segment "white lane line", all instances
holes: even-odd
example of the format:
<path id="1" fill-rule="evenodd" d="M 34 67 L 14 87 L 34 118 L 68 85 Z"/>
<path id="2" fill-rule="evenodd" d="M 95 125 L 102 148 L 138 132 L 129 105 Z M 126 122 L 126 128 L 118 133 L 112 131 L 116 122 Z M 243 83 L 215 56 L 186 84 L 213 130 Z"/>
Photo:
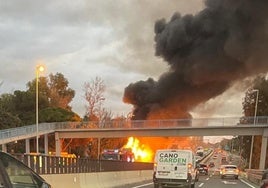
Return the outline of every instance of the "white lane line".
<path id="1" fill-rule="evenodd" d="M 197 186 L 200 187 L 201 187 L 205 184 L 203 183 L 202 183 Z"/>
<path id="2" fill-rule="evenodd" d="M 257 188 L 254 186 L 242 179 L 240 179 L 240 181 L 252 188 Z"/>
<path id="3" fill-rule="evenodd" d="M 229 181 L 221 181 L 225 184 L 237 184 L 237 182 Z"/>
<path id="4" fill-rule="evenodd" d="M 205 179 L 208 181 L 209 179 L 209 177 Z"/>
<path id="5" fill-rule="evenodd" d="M 133 187 L 131 188 L 138 188 L 147 186 L 152 184 L 154 183 L 149 183 L 145 184 Z"/>

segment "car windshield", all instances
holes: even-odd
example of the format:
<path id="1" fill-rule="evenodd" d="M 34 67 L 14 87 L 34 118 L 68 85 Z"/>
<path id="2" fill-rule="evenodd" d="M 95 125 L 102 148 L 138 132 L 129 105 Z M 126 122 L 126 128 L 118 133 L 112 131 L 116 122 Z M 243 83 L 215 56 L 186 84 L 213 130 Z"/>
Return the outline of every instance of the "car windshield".
<path id="1" fill-rule="evenodd" d="M 238 168 L 234 166 L 233 166 L 226 166 L 225 169 L 230 170 L 234 170 Z"/>

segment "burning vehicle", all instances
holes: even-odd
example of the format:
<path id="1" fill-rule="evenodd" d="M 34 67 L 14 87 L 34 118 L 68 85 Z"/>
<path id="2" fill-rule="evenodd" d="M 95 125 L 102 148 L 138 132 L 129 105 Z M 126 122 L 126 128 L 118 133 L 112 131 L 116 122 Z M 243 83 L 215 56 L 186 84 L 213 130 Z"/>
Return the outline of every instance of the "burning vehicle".
<path id="1" fill-rule="evenodd" d="M 133 162 L 135 161 L 135 157 L 134 153 L 133 153 L 131 148 L 122 148 L 118 149 L 104 149 L 104 150 L 101 155 L 101 159 L 104 160 L 113 160 L 122 161 Z"/>

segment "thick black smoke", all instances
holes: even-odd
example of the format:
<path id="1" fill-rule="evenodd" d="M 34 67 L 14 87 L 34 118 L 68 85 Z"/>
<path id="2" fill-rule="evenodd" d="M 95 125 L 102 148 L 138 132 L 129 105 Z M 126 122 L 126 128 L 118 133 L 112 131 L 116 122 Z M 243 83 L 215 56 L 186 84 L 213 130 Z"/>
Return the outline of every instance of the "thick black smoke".
<path id="1" fill-rule="evenodd" d="M 177 118 L 190 118 L 189 111 L 199 104 L 219 95 L 229 88 L 232 84 L 245 78 L 251 76 L 268 71 L 268 0 L 207 0 L 205 4 L 207 8 L 195 15 L 188 15 L 182 16 L 178 13 L 174 14 L 168 23 L 164 19 L 158 20 L 155 24 L 155 41 L 156 55 L 164 58 L 170 66 L 170 70 L 163 74 L 157 82 L 150 78 L 146 81 L 139 81 L 131 84 L 125 88 L 123 101 L 134 105 L 134 119 Z"/>

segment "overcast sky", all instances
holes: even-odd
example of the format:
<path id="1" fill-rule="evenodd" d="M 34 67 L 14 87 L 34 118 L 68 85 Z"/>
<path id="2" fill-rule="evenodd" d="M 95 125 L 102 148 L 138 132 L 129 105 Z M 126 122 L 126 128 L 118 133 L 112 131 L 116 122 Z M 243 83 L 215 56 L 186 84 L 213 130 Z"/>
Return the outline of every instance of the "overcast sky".
<path id="1" fill-rule="evenodd" d="M 0 7 L 0 60 L 1 64 L 0 75 L 0 93 L 11 93 L 15 90 L 26 90 L 26 83 L 35 78 L 35 67 L 40 61 L 47 67 L 43 75 L 62 73 L 69 82 L 69 87 L 75 90 L 76 94 L 71 104 L 73 110 L 80 115 L 84 116 L 86 102 L 83 97 L 83 83 L 89 82 L 97 76 L 103 78 L 106 88 L 104 106 L 116 115 L 127 115 L 133 107 L 122 102 L 125 87 L 129 84 L 141 80 L 146 80 L 150 77 L 157 79 L 167 68 L 167 63 L 160 58 L 155 56 L 154 29 L 155 21 L 163 18 L 170 19 L 174 12 L 178 12 L 183 15 L 196 13 L 203 9 L 203 0 L 107 0 L 103 1 L 95 0 L 49 0 L 45 1 L 33 0 L 15 0 L 9 1 L 1 0 Z M 235 86 L 217 98 L 209 100 L 207 104 L 199 106 L 192 114 L 196 117 L 223 116 L 241 116 L 243 93 L 237 91 L 238 86 Z"/>

